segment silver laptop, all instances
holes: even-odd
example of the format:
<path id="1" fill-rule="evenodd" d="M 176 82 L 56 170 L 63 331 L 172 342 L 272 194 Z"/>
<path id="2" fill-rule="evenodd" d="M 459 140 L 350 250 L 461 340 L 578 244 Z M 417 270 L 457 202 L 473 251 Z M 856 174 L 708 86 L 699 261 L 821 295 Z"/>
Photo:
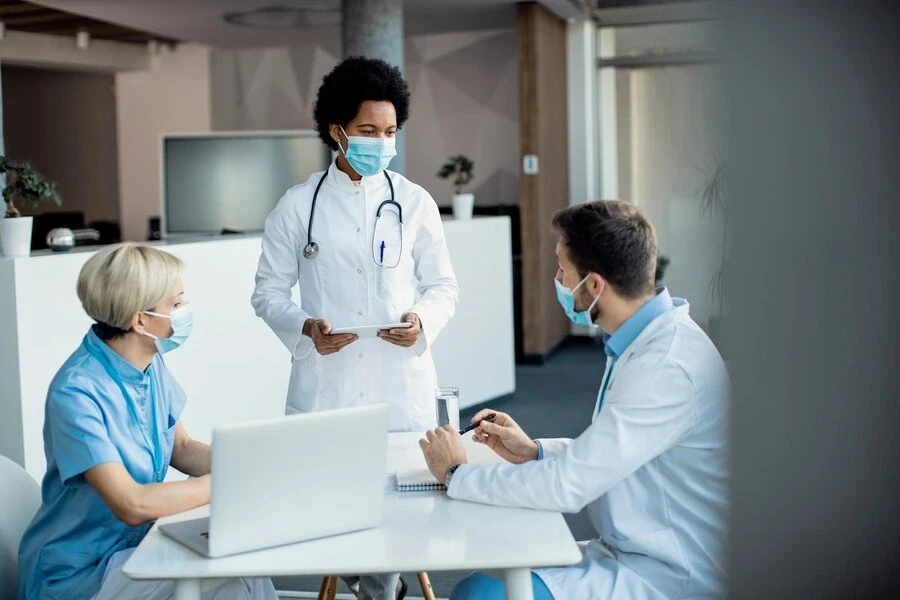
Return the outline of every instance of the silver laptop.
<path id="1" fill-rule="evenodd" d="M 163 533 L 205 556 L 217 557 L 282 545 L 374 527 L 382 521 L 384 499 L 389 408 L 385 404 L 295 415 L 214 428 L 212 447 L 212 486 L 209 517 L 160 525 Z"/>

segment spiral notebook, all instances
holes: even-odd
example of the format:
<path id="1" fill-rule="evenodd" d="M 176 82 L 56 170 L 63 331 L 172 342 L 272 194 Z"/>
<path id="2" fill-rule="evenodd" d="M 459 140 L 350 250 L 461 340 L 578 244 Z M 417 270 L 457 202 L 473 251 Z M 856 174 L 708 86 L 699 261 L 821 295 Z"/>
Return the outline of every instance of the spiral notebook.
<path id="1" fill-rule="evenodd" d="M 396 467 L 397 490 L 403 492 L 438 490 L 447 489 L 442 483 L 438 482 L 428 469 L 421 449 L 418 444 L 418 440 L 424 437 L 424 433 L 413 432 L 413 433 L 390 434 L 389 443 L 389 459 Z M 464 437 L 464 443 L 466 447 L 468 462 L 483 464 L 505 462 L 498 455 L 484 445 L 473 442 L 470 433 Z"/>

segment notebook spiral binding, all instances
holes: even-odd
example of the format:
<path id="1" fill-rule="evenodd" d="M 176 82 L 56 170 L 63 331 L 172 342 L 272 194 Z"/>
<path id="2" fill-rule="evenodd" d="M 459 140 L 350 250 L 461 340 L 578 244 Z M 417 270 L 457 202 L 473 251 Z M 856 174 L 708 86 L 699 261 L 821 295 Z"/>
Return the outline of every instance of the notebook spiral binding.
<path id="1" fill-rule="evenodd" d="M 398 484 L 397 489 L 400 491 L 418 491 L 441 490 L 445 490 L 446 486 L 443 484 L 435 482 L 420 482 L 418 483 L 412 483 Z"/>

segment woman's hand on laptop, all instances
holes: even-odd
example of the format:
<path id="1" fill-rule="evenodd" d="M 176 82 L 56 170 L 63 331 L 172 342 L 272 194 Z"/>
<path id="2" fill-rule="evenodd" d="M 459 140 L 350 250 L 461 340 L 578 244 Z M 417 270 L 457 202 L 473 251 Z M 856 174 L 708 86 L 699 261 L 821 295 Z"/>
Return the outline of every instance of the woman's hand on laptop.
<path id="1" fill-rule="evenodd" d="M 428 468 L 439 482 L 445 482 L 448 471 L 452 466 L 467 463 L 467 457 L 466 450 L 461 437 L 456 429 L 449 425 L 426 432 L 426 438 L 420 440 L 419 444 L 423 451 Z"/>

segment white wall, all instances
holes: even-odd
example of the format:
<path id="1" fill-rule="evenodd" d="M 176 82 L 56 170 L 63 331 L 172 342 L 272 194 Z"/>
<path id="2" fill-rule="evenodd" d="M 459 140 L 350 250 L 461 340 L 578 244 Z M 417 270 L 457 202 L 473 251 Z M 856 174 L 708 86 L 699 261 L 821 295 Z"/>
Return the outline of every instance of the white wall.
<path id="1" fill-rule="evenodd" d="M 654 226 L 658 236 L 660 253 L 672 259 L 663 281 L 673 294 L 690 300 L 692 316 L 704 326 L 716 312 L 710 282 L 722 257 L 722 219 L 701 214 L 701 193 L 714 157 L 722 154 L 717 140 L 719 82 L 720 76 L 716 65 L 676 65 L 669 66 L 598 69 L 598 127 L 601 139 L 600 149 L 601 193 L 606 199 L 615 197 L 636 204 Z M 715 32 L 712 25 L 702 23 L 677 23 L 638 27 L 605 28 L 600 31 L 598 52 L 602 58 L 612 58 L 710 50 Z"/>
<path id="2" fill-rule="evenodd" d="M 148 71 L 116 74 L 116 97 L 119 145 L 120 210 L 124 240 L 145 240 L 148 232 L 148 218 L 160 215 L 160 135 L 165 132 L 202 132 L 211 131 L 209 47 L 184 43 L 172 51 L 165 51 L 154 57 Z"/>
<path id="3" fill-rule="evenodd" d="M 598 133 L 596 108 L 598 100 L 596 57 L 596 25 L 589 20 L 567 23 L 567 61 L 569 160 L 569 193 L 570 205 L 598 199 L 601 179 L 606 184 L 605 178 L 598 177 Z M 599 164 L 603 165 L 607 162 L 603 160 Z"/>
<path id="4" fill-rule="evenodd" d="M 626 135 L 630 143 L 629 197 L 623 198 L 636 204 L 656 228 L 661 253 L 672 258 L 663 281 L 673 294 L 690 300 L 693 318 L 704 326 L 716 311 L 709 283 L 721 258 L 722 226 L 720 220 L 701 215 L 701 192 L 708 175 L 704 173 L 716 154 L 714 125 L 716 112 L 715 66 L 680 66 L 632 70 L 629 77 L 630 119 Z"/>

